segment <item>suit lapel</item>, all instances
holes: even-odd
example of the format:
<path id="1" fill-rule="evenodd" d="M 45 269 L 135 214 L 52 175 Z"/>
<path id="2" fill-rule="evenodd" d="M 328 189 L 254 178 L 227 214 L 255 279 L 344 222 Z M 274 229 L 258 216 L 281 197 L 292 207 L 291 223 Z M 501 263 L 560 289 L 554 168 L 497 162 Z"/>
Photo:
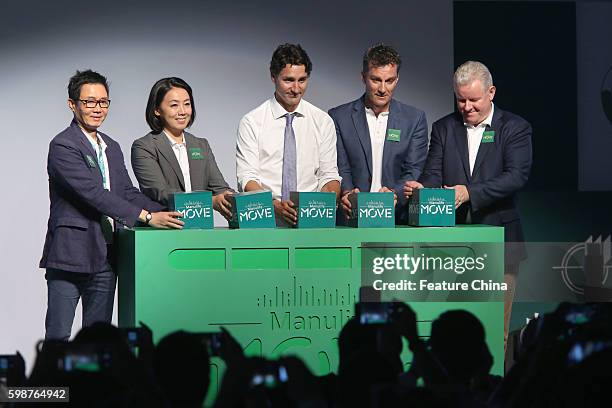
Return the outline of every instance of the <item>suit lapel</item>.
<path id="1" fill-rule="evenodd" d="M 386 174 L 385 169 L 386 157 L 389 157 L 394 147 L 400 143 L 402 137 L 408 137 L 407 133 L 403 135 L 400 134 L 400 141 L 390 141 L 387 137 L 389 129 L 401 130 L 401 128 L 398 111 L 398 107 L 396 101 L 392 99 L 391 101 L 387 123 L 383 148 L 382 167 L 381 182 L 383 186 L 386 185 Z"/>
<path id="2" fill-rule="evenodd" d="M 84 150 L 83 152 L 85 155 L 84 160 L 88 161 L 87 156 L 90 156 L 94 163 L 96 167 L 91 169 L 96 171 L 93 172 L 99 180 L 101 185 L 103 183 L 102 176 L 101 172 L 99 168 L 98 159 L 95 151 L 88 139 L 88 138 L 83 132 L 76 121 L 73 121 L 71 124 L 72 130 L 75 136 L 80 141 L 81 145 Z M 89 168 L 91 168 L 91 164 L 87 163 Z M 107 160 L 109 160 L 108 155 L 107 156 Z M 110 175 L 110 168 L 109 173 Z"/>
<path id="3" fill-rule="evenodd" d="M 457 112 L 454 124 L 455 128 L 453 133 L 455 136 L 455 140 L 463 167 L 467 180 L 471 180 L 470 168 L 469 165 L 469 155 L 467 139 L 467 131 L 463 123 L 461 115 Z"/>
<path id="4" fill-rule="evenodd" d="M 493 143 L 481 143 L 479 147 L 472 174 L 472 177 L 476 178 L 475 177 L 480 167 L 486 158 L 489 152 L 495 149 L 499 139 L 499 136 L 496 131 Z M 499 124 L 502 114 L 501 110 L 495 108 L 491 124 L 492 125 L 486 127 L 485 131 L 494 131 L 500 127 Z"/>
<path id="5" fill-rule="evenodd" d="M 155 134 L 153 138 L 156 146 L 159 151 L 165 159 L 169 162 L 171 167 L 175 173 L 179 181 L 180 187 L 184 190 L 185 188 L 184 179 L 178 162 L 166 135 L 162 131 L 161 133 Z"/>
<path id="6" fill-rule="evenodd" d="M 370 175 L 372 175 L 372 156 L 371 143 L 368 126 L 365 114 L 365 106 L 363 102 L 363 97 L 354 105 L 352 117 L 356 132 L 366 157 L 366 161 Z"/>
<path id="7" fill-rule="evenodd" d="M 204 165 L 206 158 L 203 157 L 204 153 L 205 153 L 195 137 L 190 134 L 185 133 L 185 139 L 188 156 L 189 169 L 191 185 L 193 191 L 201 190 L 205 190 L 204 181 L 204 175 L 205 169 Z M 193 160 L 189 151 L 190 148 L 200 148 L 202 151 L 202 158 L 198 160 Z"/>

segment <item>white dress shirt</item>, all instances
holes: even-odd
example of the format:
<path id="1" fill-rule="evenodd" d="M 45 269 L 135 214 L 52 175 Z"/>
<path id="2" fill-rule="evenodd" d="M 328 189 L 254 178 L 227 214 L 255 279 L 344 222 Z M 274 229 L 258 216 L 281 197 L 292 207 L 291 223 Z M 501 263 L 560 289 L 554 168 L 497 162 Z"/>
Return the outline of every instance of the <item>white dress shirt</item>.
<path id="1" fill-rule="evenodd" d="M 377 117 L 372 109 L 366 107 L 365 109 L 371 143 L 372 159 L 372 178 L 370 190 L 372 192 L 378 192 L 382 186 L 382 169 L 384 145 L 387 127 L 389 112 L 381 112 Z"/>
<path id="2" fill-rule="evenodd" d="M 248 181 L 254 181 L 272 192 L 274 198 L 281 198 L 283 154 L 284 150 L 284 135 L 287 111 L 272 97 L 243 117 L 239 124 L 237 135 L 236 170 L 239 191 L 243 191 Z M 334 180 L 341 181 L 337 166 L 336 133 L 333 121 L 328 114 L 302 99 L 295 111 L 295 115 L 292 124 L 296 140 L 297 184 L 298 191 L 320 191 L 325 184 Z"/>
<path id="3" fill-rule="evenodd" d="M 486 119 L 478 125 L 474 126 L 463 123 L 467 130 L 467 138 L 469 155 L 470 175 L 472 175 L 479 147 L 482 141 L 482 137 L 485 130 L 487 126 L 491 126 L 492 119 L 494 111 L 494 106 L 491 102 L 491 109 L 490 113 Z"/>
<path id="4" fill-rule="evenodd" d="M 164 131 L 164 133 L 171 145 L 174 154 L 179 164 L 181 171 L 184 180 L 185 192 L 192 192 L 190 177 L 190 172 L 187 149 L 185 141 L 184 134 L 182 136 L 182 142 L 177 142 L 170 136 Z"/>

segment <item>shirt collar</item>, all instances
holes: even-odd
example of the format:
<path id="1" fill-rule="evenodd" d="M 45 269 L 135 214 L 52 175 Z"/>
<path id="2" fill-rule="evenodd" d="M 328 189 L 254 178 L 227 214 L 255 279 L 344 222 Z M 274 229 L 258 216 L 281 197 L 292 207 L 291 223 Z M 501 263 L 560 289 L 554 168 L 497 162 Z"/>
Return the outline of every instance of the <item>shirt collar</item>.
<path id="1" fill-rule="evenodd" d="M 79 126 L 79 128 L 83 133 L 94 149 L 95 150 L 97 150 L 98 144 L 102 149 L 102 151 L 106 151 L 107 145 L 104 140 L 101 136 L 100 133 L 96 132 L 96 134 L 98 142 L 94 141 L 91 137 L 84 129 Z"/>
<path id="2" fill-rule="evenodd" d="M 492 101 L 491 103 L 491 110 L 489 114 L 486 119 L 482 121 L 479 125 L 473 126 L 468 124 L 464 122 L 464 126 L 467 128 L 475 128 L 480 127 L 491 126 L 493 116 L 494 112 L 494 105 Z"/>
<path id="3" fill-rule="evenodd" d="M 185 137 L 183 132 L 183 141 L 181 142 L 177 142 L 170 136 L 164 131 L 162 129 L 162 131 L 168 140 L 172 147 L 174 147 L 178 145 L 185 145 Z"/>
<path id="4" fill-rule="evenodd" d="M 299 103 L 296 109 L 292 112 L 287 112 L 277 100 L 274 94 L 271 99 L 271 108 L 274 119 L 278 119 L 290 113 L 295 114 L 298 116 L 305 116 L 304 111 L 305 113 L 303 98 Z"/>
<path id="5" fill-rule="evenodd" d="M 377 117 L 376 116 L 373 110 L 370 108 L 366 106 L 365 105 L 365 110 L 366 114 L 371 115 L 375 117 Z M 384 111 L 386 112 L 382 112 L 378 115 L 387 116 L 389 115 L 389 111 Z"/>

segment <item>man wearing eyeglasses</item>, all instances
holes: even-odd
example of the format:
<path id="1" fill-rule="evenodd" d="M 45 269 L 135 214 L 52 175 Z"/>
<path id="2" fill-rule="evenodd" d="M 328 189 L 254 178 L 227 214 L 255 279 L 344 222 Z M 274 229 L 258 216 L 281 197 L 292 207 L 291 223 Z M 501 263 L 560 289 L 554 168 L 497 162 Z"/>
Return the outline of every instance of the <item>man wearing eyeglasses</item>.
<path id="1" fill-rule="evenodd" d="M 177 212 L 161 212 L 162 207 L 142 194 L 133 186 L 126 169 L 119 143 L 97 130 L 106 118 L 110 106 L 107 79 L 95 71 L 88 70 L 76 73 L 70 80 L 68 87 L 68 105 L 74 115 L 71 125 L 52 139 L 49 148 L 47 169 L 49 178 L 50 212 L 46 237 L 40 267 L 45 268 L 48 291 L 48 304 L 45 324 L 46 330 L 45 339 L 62 340 L 66 341 L 70 338 L 72 324 L 77 303 L 82 298 L 83 314 L 83 326 L 88 326 L 98 321 L 111 322 L 116 280 L 116 275 L 112 268 L 112 247 L 114 231 L 123 226 L 133 226 L 139 221 L 157 228 L 181 228 L 183 224 Z"/>

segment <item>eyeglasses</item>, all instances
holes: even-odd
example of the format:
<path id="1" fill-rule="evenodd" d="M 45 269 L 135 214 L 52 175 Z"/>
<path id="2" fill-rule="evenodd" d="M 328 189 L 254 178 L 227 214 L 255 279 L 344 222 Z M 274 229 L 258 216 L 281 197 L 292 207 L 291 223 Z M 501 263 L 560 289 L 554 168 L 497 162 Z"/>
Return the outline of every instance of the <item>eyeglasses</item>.
<path id="1" fill-rule="evenodd" d="M 109 99 L 102 99 L 100 100 L 79 100 L 80 102 L 88 108 L 95 108 L 97 104 L 98 105 L 102 108 L 108 108 L 110 105 L 111 100 Z"/>

